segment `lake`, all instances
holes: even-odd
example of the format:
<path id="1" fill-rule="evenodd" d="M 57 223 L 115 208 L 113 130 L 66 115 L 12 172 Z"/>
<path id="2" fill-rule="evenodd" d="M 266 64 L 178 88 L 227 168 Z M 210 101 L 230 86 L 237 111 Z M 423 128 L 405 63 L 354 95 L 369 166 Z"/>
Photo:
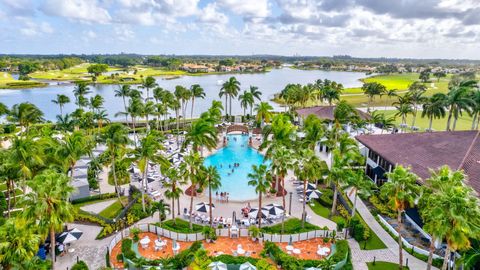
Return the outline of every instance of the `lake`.
<path id="1" fill-rule="evenodd" d="M 197 116 L 208 108 L 213 100 L 220 100 L 218 93 L 221 87 L 220 84 L 231 76 L 235 76 L 239 82 L 240 80 L 242 90 L 248 90 L 250 85 L 257 86 L 262 93 L 262 100 L 267 101 L 274 97 L 272 96 L 279 92 L 289 83 L 298 83 L 303 84 L 312 83 L 318 79 L 329 79 L 343 84 L 345 88 L 356 87 L 363 85 L 359 79 L 366 77 L 365 73 L 311 70 L 299 70 L 287 68 L 275 69 L 267 73 L 245 74 L 229 74 L 197 76 L 184 76 L 174 79 L 166 79 L 163 77 L 157 77 L 157 82 L 162 88 L 174 91 L 176 85 L 180 85 L 188 87 L 194 84 L 200 84 L 204 89 L 206 93 L 206 98 L 202 100 L 195 100 L 194 116 Z M 59 113 L 59 107 L 54 104 L 50 101 L 55 98 L 57 94 L 64 94 L 70 97 L 72 102 L 64 107 L 64 111 L 69 113 L 76 109 L 73 94 L 74 85 L 70 84 L 62 85 L 51 85 L 47 87 L 16 90 L 0 90 L 0 101 L 10 107 L 17 103 L 26 102 L 30 102 L 38 106 L 45 113 L 45 119 L 54 121 Z M 114 114 L 120 111 L 124 111 L 122 99 L 114 96 L 114 90 L 118 89 L 119 85 L 91 85 L 92 95 L 99 94 L 103 96 L 105 100 L 104 106 L 108 113 L 110 119 L 124 119 L 119 117 L 115 118 Z M 232 114 L 238 115 L 243 113 L 238 101 L 234 100 L 232 103 Z M 271 102 L 276 109 L 280 109 L 277 105 Z M 187 112 L 190 114 L 190 102 Z"/>

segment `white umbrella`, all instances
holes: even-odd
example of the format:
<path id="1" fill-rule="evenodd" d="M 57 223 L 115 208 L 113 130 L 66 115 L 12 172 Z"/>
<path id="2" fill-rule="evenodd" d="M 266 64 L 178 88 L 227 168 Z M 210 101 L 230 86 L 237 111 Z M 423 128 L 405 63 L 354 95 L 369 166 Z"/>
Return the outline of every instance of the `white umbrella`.
<path id="1" fill-rule="evenodd" d="M 65 232 L 64 232 L 58 236 L 56 240 L 61 243 L 66 244 L 76 241 L 82 236 L 83 232 L 76 228 L 73 229 Z"/>
<path id="2" fill-rule="evenodd" d="M 275 204 L 270 204 L 265 207 L 268 209 L 269 209 L 269 214 L 272 215 L 277 216 L 282 215 L 285 211 L 283 207 L 283 206 Z"/>
<path id="3" fill-rule="evenodd" d="M 196 211 L 206 213 L 209 211 L 210 207 L 210 205 L 206 203 L 202 202 L 197 204 L 196 205 L 195 207 Z M 213 203 L 212 205 L 212 209 L 216 208 L 215 207 Z"/>
<path id="4" fill-rule="evenodd" d="M 218 261 L 217 262 L 213 262 L 208 265 L 208 267 L 212 270 L 227 270 L 227 265 L 225 263 Z"/>
<path id="5" fill-rule="evenodd" d="M 307 190 L 306 195 L 307 197 L 312 199 L 316 199 L 320 198 L 320 197 L 322 193 L 320 191 L 316 190 Z"/>
<path id="6" fill-rule="evenodd" d="M 241 263 L 239 270 L 255 270 L 258 269 L 249 262 L 247 262 L 242 264 Z"/>
<path id="7" fill-rule="evenodd" d="M 258 213 L 259 209 L 257 208 L 251 208 L 249 212 L 249 217 L 253 218 L 257 218 L 258 217 Z M 261 213 L 261 217 L 263 218 L 267 218 L 269 214 L 269 210 L 267 208 L 263 208 L 262 206 Z"/>

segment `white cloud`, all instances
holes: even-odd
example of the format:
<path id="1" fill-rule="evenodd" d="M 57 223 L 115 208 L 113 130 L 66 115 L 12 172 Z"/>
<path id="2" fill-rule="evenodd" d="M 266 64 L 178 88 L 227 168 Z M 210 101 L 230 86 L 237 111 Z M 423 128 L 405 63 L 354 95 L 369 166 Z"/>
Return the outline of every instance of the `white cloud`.
<path id="1" fill-rule="evenodd" d="M 228 17 L 224 14 L 218 11 L 216 3 L 209 3 L 208 5 L 203 8 L 201 13 L 199 16 L 199 21 L 204 23 L 223 24 L 227 24 L 228 22 Z"/>
<path id="2" fill-rule="evenodd" d="M 0 8 L 2 4 L 8 12 L 9 15 L 18 16 L 30 16 L 34 14 L 35 6 L 35 4 L 31 1 L 33 0 L 0 0 Z"/>
<path id="3" fill-rule="evenodd" d="M 116 38 L 120 41 L 124 41 L 123 42 L 133 39 L 135 35 L 134 33 L 129 26 L 125 25 L 119 25 L 114 27 L 114 31 L 115 37 Z"/>
<path id="4" fill-rule="evenodd" d="M 270 15 L 268 0 L 217 0 L 219 5 L 228 9 L 234 13 L 241 15 L 247 18 L 262 18 L 266 17 Z"/>
<path id="5" fill-rule="evenodd" d="M 26 36 L 38 36 L 44 34 L 50 34 L 54 32 L 54 31 L 50 24 L 46 22 L 44 22 L 36 23 L 28 19 L 24 19 L 19 21 L 23 21 L 23 25 L 20 29 L 21 34 L 25 35 Z"/>
<path id="6" fill-rule="evenodd" d="M 83 22 L 89 22 L 105 24 L 111 22 L 111 17 L 108 10 L 100 5 L 96 0 L 46 0 L 42 7 L 42 11 L 47 15 L 63 17 L 74 20 L 77 20 Z"/>

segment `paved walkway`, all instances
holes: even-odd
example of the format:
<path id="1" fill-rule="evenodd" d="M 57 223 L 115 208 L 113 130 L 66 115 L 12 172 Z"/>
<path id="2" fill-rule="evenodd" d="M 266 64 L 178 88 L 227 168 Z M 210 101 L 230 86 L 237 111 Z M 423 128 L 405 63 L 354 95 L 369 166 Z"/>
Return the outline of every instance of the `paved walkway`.
<path id="1" fill-rule="evenodd" d="M 90 204 L 80 207 L 84 211 L 93 213 L 98 214 L 117 200 L 119 199 L 115 198 L 112 198 L 114 199 L 103 201 L 98 203 Z"/>
<path id="2" fill-rule="evenodd" d="M 349 239 L 349 242 L 352 254 L 352 263 L 355 270 L 368 270 L 366 263 L 371 262 L 376 258 L 376 261 L 385 261 L 394 263 L 398 263 L 399 260 L 398 247 L 397 241 L 390 236 L 376 220 L 362 200 L 358 197 L 356 208 L 357 210 L 368 225 L 384 243 L 387 247 L 386 249 L 374 250 L 361 250 L 359 244 L 353 239 Z M 403 254 L 404 264 L 408 258 L 408 265 L 411 270 L 419 270 L 426 269 L 427 265 L 425 262 L 420 260 L 409 254 L 404 250 Z M 348 198 L 353 202 L 353 194 Z M 438 269 L 434 267 L 431 269 Z"/>

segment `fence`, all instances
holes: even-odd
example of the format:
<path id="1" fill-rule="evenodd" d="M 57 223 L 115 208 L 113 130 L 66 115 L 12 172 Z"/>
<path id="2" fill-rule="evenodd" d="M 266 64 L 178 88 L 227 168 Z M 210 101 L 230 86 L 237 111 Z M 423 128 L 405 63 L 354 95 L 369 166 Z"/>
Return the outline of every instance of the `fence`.
<path id="1" fill-rule="evenodd" d="M 113 237 L 108 246 L 110 253 L 116 245 L 122 241 L 122 239 L 129 236 L 131 228 L 137 228 L 144 232 L 148 232 L 156 234 L 156 235 L 169 238 L 173 240 L 188 242 L 200 241 L 205 239 L 202 233 L 194 233 L 188 234 L 175 232 L 150 224 L 138 224 L 133 227 L 122 230 Z M 319 238 L 331 237 L 335 236 L 336 232 L 328 230 L 317 230 L 308 232 L 295 234 L 282 235 L 276 234 L 263 234 L 263 239 L 266 241 L 281 243 L 295 242 Z M 217 236 L 226 237 L 230 237 L 230 229 L 224 229 L 216 229 Z M 249 237 L 248 229 L 239 229 L 238 234 L 239 237 Z"/>

